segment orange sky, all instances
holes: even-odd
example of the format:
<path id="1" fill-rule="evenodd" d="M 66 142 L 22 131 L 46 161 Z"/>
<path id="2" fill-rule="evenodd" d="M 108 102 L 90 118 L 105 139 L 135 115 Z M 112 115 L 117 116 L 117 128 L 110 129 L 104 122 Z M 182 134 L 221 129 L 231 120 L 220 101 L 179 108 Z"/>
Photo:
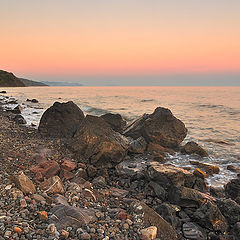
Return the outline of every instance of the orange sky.
<path id="1" fill-rule="evenodd" d="M 209 1 L 171 0 L 167 2 L 154 0 L 135 0 L 129 1 L 91 0 L 87 1 L 75 0 L 66 1 L 56 0 L 47 1 L 13 0 L 5 1 L 1 0 L 0 19 L 1 34 L 0 39 L 0 68 L 20 74 L 27 74 L 36 75 L 40 74 L 51 75 L 57 74 L 90 75 L 125 75 L 188 73 L 231 73 L 240 72 L 240 0 L 213 0 Z"/>

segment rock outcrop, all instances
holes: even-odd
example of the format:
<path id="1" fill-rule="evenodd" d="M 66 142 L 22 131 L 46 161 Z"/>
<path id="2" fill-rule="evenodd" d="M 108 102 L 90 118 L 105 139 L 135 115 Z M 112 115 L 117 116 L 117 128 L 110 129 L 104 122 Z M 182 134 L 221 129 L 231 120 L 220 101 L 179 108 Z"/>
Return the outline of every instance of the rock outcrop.
<path id="1" fill-rule="evenodd" d="M 186 137 L 187 131 L 183 122 L 176 118 L 169 109 L 159 107 L 151 114 L 145 114 L 140 118 L 135 121 L 130 125 L 126 129 L 123 133 L 125 136 L 129 136 L 135 139 L 139 138 L 140 136 L 144 137 L 147 142 L 152 142 L 168 148 L 175 148 L 179 146 L 179 145 L 184 139 Z"/>
<path id="2" fill-rule="evenodd" d="M 181 152 L 185 154 L 196 154 L 201 156 L 202 157 L 207 157 L 208 155 L 207 151 L 200 146 L 195 142 L 192 141 L 187 143 L 182 147 Z"/>
<path id="3" fill-rule="evenodd" d="M 6 71 L 0 70 L 0 87 L 25 87 L 24 83 L 12 73 Z"/>
<path id="4" fill-rule="evenodd" d="M 56 102 L 51 107 L 46 110 L 42 116 L 38 129 L 41 134 L 45 136 L 56 137 L 65 138 L 69 138 L 73 137 L 80 125 L 84 118 L 84 115 L 82 111 L 76 104 L 71 101 L 70 101 L 66 103 L 62 103 Z"/>
<path id="5" fill-rule="evenodd" d="M 110 126 L 102 118 L 94 116 L 87 115 L 79 128 L 72 141 L 70 147 L 74 153 L 81 157 L 83 157 L 86 162 L 99 167 L 101 166 L 106 168 L 111 167 L 117 164 L 122 161 L 126 153 L 128 146 L 128 141 L 125 137 L 118 133 L 112 130 Z"/>

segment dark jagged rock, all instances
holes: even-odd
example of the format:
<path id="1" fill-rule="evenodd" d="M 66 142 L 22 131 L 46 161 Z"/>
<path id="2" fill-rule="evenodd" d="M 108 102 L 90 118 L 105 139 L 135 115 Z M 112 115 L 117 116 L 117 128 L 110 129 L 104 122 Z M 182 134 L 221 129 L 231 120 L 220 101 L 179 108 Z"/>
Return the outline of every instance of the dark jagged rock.
<path id="1" fill-rule="evenodd" d="M 25 87 L 24 83 L 12 73 L 6 71 L 0 70 L 0 86 L 3 87 Z"/>
<path id="2" fill-rule="evenodd" d="M 101 115 L 101 119 L 102 117 L 111 127 L 114 131 L 119 132 L 121 133 L 126 125 L 126 121 L 124 120 L 120 114 L 116 114 L 108 113 L 107 114 Z"/>
<path id="3" fill-rule="evenodd" d="M 222 199 L 217 202 L 219 208 L 228 221 L 229 223 L 229 224 L 233 225 L 238 222 L 240 222 L 240 205 L 235 202 L 234 200 L 228 199 Z"/>
<path id="4" fill-rule="evenodd" d="M 66 103 L 62 103 L 56 102 L 51 107 L 46 110 L 42 116 L 38 129 L 41 134 L 45 136 L 56 137 L 71 138 L 76 132 L 84 118 L 84 115 L 81 109 L 75 104 L 71 101 L 70 101 Z"/>
<path id="5" fill-rule="evenodd" d="M 95 211 L 92 209 L 87 209 L 69 206 L 60 204 L 56 206 L 50 211 L 54 214 L 50 217 L 50 223 L 54 223 L 56 226 L 58 230 L 60 230 L 70 226 L 73 227 L 82 227 L 87 225 L 92 222 L 94 222 L 97 220 L 95 216 Z"/>
<path id="6" fill-rule="evenodd" d="M 131 137 L 135 139 L 141 136 L 143 136 L 147 142 L 153 142 L 158 144 L 164 147 L 173 148 L 177 148 L 186 136 L 187 130 L 183 122 L 176 118 L 169 109 L 158 107 L 151 115 L 145 114 L 130 125 L 126 129 L 123 134 Z"/>
<path id="7" fill-rule="evenodd" d="M 158 230 L 157 233 L 157 237 L 161 239 L 168 240 L 176 240 L 178 239 L 177 234 L 171 225 L 166 221 L 156 212 L 151 208 L 149 207 L 144 203 L 139 201 L 136 201 L 131 204 L 131 209 L 135 216 L 135 218 L 138 218 L 138 216 L 142 216 L 140 218 L 142 219 L 145 225 L 150 226 L 156 226 Z"/>
<path id="8" fill-rule="evenodd" d="M 109 125 L 102 118 L 94 116 L 87 115 L 79 128 L 72 141 L 70 147 L 75 154 L 79 156 L 84 158 L 86 162 L 98 167 L 110 168 L 115 165 L 122 161 L 125 156 L 128 146 L 128 141 L 125 137 L 118 133 L 112 130 Z"/>
<path id="9" fill-rule="evenodd" d="M 156 196 L 157 197 L 162 200 L 164 200 L 162 201 L 166 200 L 167 193 L 166 192 L 164 188 L 157 183 L 152 181 L 150 181 L 148 185 L 150 187 L 153 189 Z"/>
<path id="10" fill-rule="evenodd" d="M 229 182 L 226 184 L 225 188 L 225 192 L 227 195 L 228 196 L 234 200 L 235 200 L 240 197 L 240 178 L 236 178 L 238 179 L 233 179 Z"/>
<path id="11" fill-rule="evenodd" d="M 187 143 L 182 147 L 181 152 L 185 154 L 196 154 L 201 156 L 202 157 L 207 157 L 208 155 L 207 151 L 200 146 L 195 142 L 192 141 Z"/>
<path id="12" fill-rule="evenodd" d="M 8 92 L 4 91 L 0 91 L 1 94 L 6 94 Z"/>
<path id="13" fill-rule="evenodd" d="M 176 229 L 180 224 L 179 218 L 177 216 L 177 212 L 181 210 L 180 209 L 173 205 L 167 203 L 163 203 L 156 208 L 156 212 L 160 215 L 169 223 Z"/>
<path id="14" fill-rule="evenodd" d="M 16 115 L 13 119 L 16 123 L 21 124 L 26 124 L 27 123 L 23 116 L 19 114 L 20 115 Z"/>

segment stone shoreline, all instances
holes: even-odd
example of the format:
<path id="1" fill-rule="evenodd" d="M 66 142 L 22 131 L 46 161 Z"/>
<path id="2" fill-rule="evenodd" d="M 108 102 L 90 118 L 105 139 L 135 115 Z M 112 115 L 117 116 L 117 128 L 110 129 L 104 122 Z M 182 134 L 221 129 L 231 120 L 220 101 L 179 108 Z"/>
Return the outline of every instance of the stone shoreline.
<path id="1" fill-rule="evenodd" d="M 213 166 L 204 164 L 204 161 L 197 163 L 194 171 L 176 167 L 165 162 L 164 154 L 168 151 L 184 151 L 189 154 L 193 151 L 203 157 L 207 154 L 200 146 L 190 143 L 183 148 L 179 148 L 178 138 L 182 140 L 185 136 L 184 130 L 178 131 L 178 137 L 173 131 L 164 140 L 152 130 L 151 126 L 155 124 L 155 120 L 160 121 L 158 111 L 150 117 L 146 115 L 125 132 L 125 137 L 119 133 L 124 124 L 121 120 L 111 128 L 111 119 L 115 116 L 108 116 L 104 118 L 82 116 L 80 125 L 73 121 L 65 119 L 64 125 L 58 126 L 56 116 L 47 119 L 40 129 L 41 135 L 37 129 L 26 127 L 16 122 L 15 113 L 0 110 L 0 239 L 154 239 L 172 240 L 177 239 L 203 239 L 236 240 L 240 238 L 240 179 L 234 179 L 227 184 L 224 189 L 208 188 L 205 179 L 208 174 L 216 174 L 218 170 Z M 142 136 L 138 128 L 144 124 L 145 130 Z M 92 137 L 98 141 L 94 142 L 86 140 Z M 73 139 L 70 131 L 77 131 Z M 58 105 L 58 111 L 62 112 L 62 105 Z M 72 128 L 72 122 L 78 128 Z M 179 121 L 178 126 L 183 129 Z M 52 109 L 51 114 L 56 114 Z"/>

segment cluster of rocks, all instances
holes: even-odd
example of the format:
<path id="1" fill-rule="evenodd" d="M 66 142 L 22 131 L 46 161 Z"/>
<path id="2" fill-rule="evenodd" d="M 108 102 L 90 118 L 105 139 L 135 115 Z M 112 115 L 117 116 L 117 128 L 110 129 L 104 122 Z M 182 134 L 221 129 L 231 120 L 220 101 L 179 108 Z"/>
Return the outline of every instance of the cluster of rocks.
<path id="1" fill-rule="evenodd" d="M 98 117 L 89 115 L 85 116 L 79 107 L 72 102 L 67 103 L 56 103 L 43 114 L 38 130 L 43 139 L 51 139 L 64 145 L 69 153 L 64 157 L 53 159 L 49 157 L 46 149 L 34 155 L 35 164 L 28 168 L 28 172 L 19 171 L 14 174 L 2 174 L 1 193 L 4 198 L 0 200 L 0 236 L 4 239 L 141 239 L 162 239 L 166 240 L 189 239 L 236 240 L 240 238 L 240 178 L 234 179 L 227 184 L 223 189 L 209 187 L 206 182 L 207 177 L 220 171 L 219 167 L 199 161 L 193 161 L 192 165 L 197 167 L 191 169 L 177 167 L 167 162 L 166 155 L 177 151 L 187 154 L 197 154 L 202 157 L 208 156 L 207 152 L 195 142 L 190 142 L 182 146 L 180 145 L 188 133 L 183 122 L 176 118 L 169 109 L 159 107 L 151 114 L 146 114 L 128 125 L 119 114 L 108 114 Z"/>

